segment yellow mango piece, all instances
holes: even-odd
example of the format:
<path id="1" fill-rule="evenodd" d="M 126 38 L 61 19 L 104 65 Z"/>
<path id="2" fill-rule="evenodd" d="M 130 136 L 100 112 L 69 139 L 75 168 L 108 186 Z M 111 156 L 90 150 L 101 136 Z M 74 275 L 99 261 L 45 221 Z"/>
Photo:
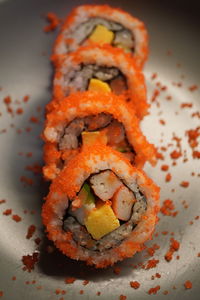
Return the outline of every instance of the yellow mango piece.
<path id="1" fill-rule="evenodd" d="M 92 236 L 95 240 L 98 240 L 105 235 L 111 232 L 120 226 L 119 220 L 116 217 L 112 209 L 108 203 L 96 208 L 93 210 L 89 212 L 85 219 L 85 225 L 88 231 Z"/>
<path id="2" fill-rule="evenodd" d="M 111 44 L 114 38 L 114 33 L 106 28 L 105 26 L 101 25 L 97 25 L 93 32 L 92 33 L 89 37 L 89 40 L 95 43 L 102 44 L 106 44 L 104 43 Z"/>
<path id="3" fill-rule="evenodd" d="M 90 132 L 83 131 L 81 135 L 82 135 L 82 142 L 83 146 L 87 145 L 91 145 L 93 144 L 97 141 L 102 143 L 106 145 L 107 143 L 107 136 L 101 132 L 100 131 L 96 131 Z"/>
<path id="4" fill-rule="evenodd" d="M 92 78 L 89 83 L 89 85 L 88 90 L 90 91 L 105 92 L 111 92 L 111 89 L 107 83 L 97 79 L 93 78 Z"/>

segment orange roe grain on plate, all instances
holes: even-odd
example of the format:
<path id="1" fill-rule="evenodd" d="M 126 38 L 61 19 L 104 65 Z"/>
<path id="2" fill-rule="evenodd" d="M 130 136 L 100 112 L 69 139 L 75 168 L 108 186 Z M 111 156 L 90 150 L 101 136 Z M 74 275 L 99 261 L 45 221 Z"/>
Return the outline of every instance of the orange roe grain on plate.
<path id="1" fill-rule="evenodd" d="M 164 200 L 163 204 L 160 209 L 161 213 L 164 215 L 171 216 L 172 212 L 175 208 L 173 201 L 171 199 L 167 199 L 165 200 Z"/>
<path id="2" fill-rule="evenodd" d="M 188 280 L 184 283 L 185 290 L 186 289 L 191 289 L 192 287 L 192 282 Z"/>
<path id="3" fill-rule="evenodd" d="M 140 283 L 137 281 L 130 281 L 130 286 L 135 289 L 138 289 L 140 287 Z"/>
<path id="4" fill-rule="evenodd" d="M 12 218 L 15 222 L 19 222 L 23 219 L 18 215 L 13 215 Z"/>
<path id="5" fill-rule="evenodd" d="M 162 119 L 160 119 L 159 122 L 161 125 L 165 125 L 167 123 Z"/>
<path id="6" fill-rule="evenodd" d="M 0 202 L 0 204 L 2 204 L 6 203 L 6 200 L 5 199 L 1 199 Z"/>
<path id="7" fill-rule="evenodd" d="M 29 239 L 32 237 L 35 232 L 36 228 L 36 226 L 34 225 L 30 225 L 27 232 L 26 238 Z"/>
<path id="8" fill-rule="evenodd" d="M 168 251 L 165 255 L 165 260 L 169 262 L 170 261 L 171 261 L 173 257 L 173 253 L 176 251 L 178 251 L 180 247 L 180 243 L 176 240 L 173 238 L 171 238 L 170 241 L 170 247 Z"/>
<path id="9" fill-rule="evenodd" d="M 59 26 L 61 22 L 60 20 L 55 13 L 49 12 L 48 14 L 47 12 L 46 18 L 49 23 L 49 25 L 48 25 L 43 28 L 44 32 L 48 33 L 49 32 L 53 31 Z"/>
<path id="10" fill-rule="evenodd" d="M 77 279 L 73 277 L 69 277 L 65 279 L 65 283 L 68 284 L 73 284 L 76 280 Z"/>
<path id="11" fill-rule="evenodd" d="M 155 268 L 159 262 L 159 260 L 153 259 L 150 260 L 149 259 L 145 268 L 147 270 L 153 268 Z"/>
<path id="12" fill-rule="evenodd" d="M 1 298 L 4 294 L 3 291 L 0 291 L 0 296 Z"/>
<path id="13" fill-rule="evenodd" d="M 3 216 L 4 215 L 8 216 L 12 214 L 12 209 L 7 209 L 3 212 Z"/>
<path id="14" fill-rule="evenodd" d="M 168 295 L 169 293 L 166 289 L 164 292 L 163 290 L 163 295 Z"/>
<path id="15" fill-rule="evenodd" d="M 22 261 L 25 267 L 23 269 L 24 271 L 28 270 L 26 271 L 30 272 L 34 269 L 35 265 L 38 261 L 39 257 L 39 253 L 35 252 L 31 255 L 22 256 Z"/>
<path id="16" fill-rule="evenodd" d="M 126 300 L 128 298 L 124 295 L 120 295 L 119 300 Z"/>
<path id="17" fill-rule="evenodd" d="M 18 108 L 16 111 L 17 114 L 20 115 L 24 113 L 22 112 L 24 112 L 22 108 Z"/>
<path id="18" fill-rule="evenodd" d="M 29 120 L 31 122 L 37 124 L 35 123 L 39 123 L 39 119 L 37 117 L 33 116 L 31 116 Z"/>
<path id="19" fill-rule="evenodd" d="M 193 107 L 193 103 L 183 103 L 179 106 L 182 108 L 192 108 Z"/>
<path id="20" fill-rule="evenodd" d="M 154 294 L 158 294 L 156 293 L 160 290 L 160 286 L 159 285 L 153 288 L 150 288 L 148 292 L 149 295 Z"/>
<path id="21" fill-rule="evenodd" d="M 172 177 L 171 173 L 168 173 L 165 178 L 166 183 L 167 182 L 170 182 Z"/>
<path id="22" fill-rule="evenodd" d="M 162 165 L 161 168 L 162 171 L 168 171 L 169 167 L 168 165 Z"/>
<path id="23" fill-rule="evenodd" d="M 182 156 L 182 153 L 179 151 L 175 150 L 171 152 L 170 155 L 172 159 L 177 159 Z"/>
<path id="24" fill-rule="evenodd" d="M 194 91 L 198 89 L 198 86 L 196 85 L 192 85 L 188 87 L 189 91 L 193 92 Z"/>
<path id="25" fill-rule="evenodd" d="M 182 181 L 180 184 L 181 187 L 187 188 L 189 186 L 189 182 L 187 181 Z"/>
<path id="26" fill-rule="evenodd" d="M 23 98 L 23 102 L 25 102 L 25 103 L 29 101 L 30 97 L 29 95 L 25 95 Z"/>

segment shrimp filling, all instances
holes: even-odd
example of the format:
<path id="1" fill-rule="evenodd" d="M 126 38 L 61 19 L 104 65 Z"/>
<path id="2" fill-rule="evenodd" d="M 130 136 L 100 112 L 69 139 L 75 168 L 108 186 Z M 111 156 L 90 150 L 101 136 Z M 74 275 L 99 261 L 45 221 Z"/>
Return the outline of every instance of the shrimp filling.
<path id="1" fill-rule="evenodd" d="M 97 17 L 93 17 L 82 23 L 75 28 L 71 34 L 72 38 L 75 36 L 78 44 L 82 46 L 88 44 L 88 39 L 100 44 L 108 43 L 115 47 L 123 48 L 127 52 L 134 52 L 135 46 L 135 39 L 131 31 L 119 23 L 102 18 Z M 68 44 L 68 51 L 74 51 L 70 47 Z"/>
<path id="2" fill-rule="evenodd" d="M 126 239 L 137 225 L 147 208 L 146 198 L 140 191 L 138 186 L 134 184 L 134 190 L 132 190 L 125 185 L 123 181 L 110 170 L 105 170 L 96 174 L 92 174 L 85 182 L 74 200 L 73 198 L 71 204 L 69 207 L 63 220 L 63 229 L 67 232 L 71 232 L 75 241 L 81 246 L 90 250 L 102 252 L 117 246 L 125 239 Z"/>
<path id="3" fill-rule="evenodd" d="M 62 156 L 63 160 L 67 161 L 72 158 L 71 155 L 76 155 L 82 145 L 87 145 L 100 141 L 118 151 L 123 153 L 130 161 L 132 163 L 134 162 L 135 154 L 134 149 L 130 145 L 126 136 L 125 130 L 123 125 L 118 120 L 114 119 L 112 115 L 104 113 L 99 113 L 101 114 L 87 116 L 82 118 L 77 118 L 70 122 L 64 129 L 58 145 L 59 150 L 62 152 Z"/>

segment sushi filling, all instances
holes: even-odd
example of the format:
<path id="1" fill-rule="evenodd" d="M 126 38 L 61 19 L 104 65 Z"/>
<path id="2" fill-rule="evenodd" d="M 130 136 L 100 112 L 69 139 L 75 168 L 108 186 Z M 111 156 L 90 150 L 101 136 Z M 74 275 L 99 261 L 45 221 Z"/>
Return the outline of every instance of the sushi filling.
<path id="1" fill-rule="evenodd" d="M 73 235 L 73 239 L 81 246 L 89 250 L 102 252 L 117 246 L 130 235 L 130 234 L 140 221 L 141 217 L 145 212 L 147 208 L 146 198 L 140 191 L 138 186 L 135 185 L 134 190 L 130 190 L 111 170 L 106 170 L 99 173 L 91 175 L 83 185 L 76 198 L 71 202 L 71 206 L 69 207 L 63 220 L 63 229 L 67 232 L 71 232 Z"/>
<path id="2" fill-rule="evenodd" d="M 97 115 L 93 115 L 81 118 L 77 118 L 70 122 L 64 130 L 59 142 L 58 147 L 63 153 L 77 150 L 82 145 L 87 145 L 91 144 L 95 142 L 95 140 L 100 141 L 105 144 L 122 153 L 129 159 L 131 163 L 134 162 L 135 154 L 127 139 L 124 127 L 121 123 L 112 117 L 112 115 L 104 113 L 101 113 Z"/>
<path id="3" fill-rule="evenodd" d="M 75 35 L 76 40 L 79 45 L 87 45 L 89 39 L 97 43 L 108 43 L 115 47 L 123 48 L 127 52 L 134 52 L 135 46 L 135 39 L 131 31 L 120 24 L 116 22 L 108 20 L 103 18 L 94 17 L 89 19 L 85 22 L 76 27 L 72 34 L 72 39 Z M 70 46 L 68 46 L 70 51 L 71 51 Z"/>
<path id="4" fill-rule="evenodd" d="M 120 70 L 114 67 L 101 66 L 92 64 L 80 64 L 73 70 L 64 75 L 64 81 L 65 93 L 66 97 L 71 91 L 80 91 L 91 90 L 91 81 L 95 79 L 99 87 L 102 83 L 107 86 L 107 91 L 111 91 L 117 94 L 121 94 L 128 89 L 126 79 Z M 102 90 L 105 91 L 105 88 L 100 87 Z"/>

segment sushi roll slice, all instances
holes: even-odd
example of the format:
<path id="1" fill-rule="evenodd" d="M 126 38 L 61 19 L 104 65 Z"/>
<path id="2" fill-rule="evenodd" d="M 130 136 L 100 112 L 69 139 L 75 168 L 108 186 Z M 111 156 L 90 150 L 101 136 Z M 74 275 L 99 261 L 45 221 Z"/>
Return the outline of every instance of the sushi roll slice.
<path id="1" fill-rule="evenodd" d="M 98 144 L 95 148 L 90 146 L 84 148 L 82 152 L 72 159 L 55 180 L 51 183 L 50 190 L 42 210 L 42 217 L 49 239 L 53 241 L 57 248 L 72 259 L 86 261 L 88 265 L 93 265 L 97 268 L 103 268 L 112 265 L 116 262 L 132 256 L 137 252 L 142 250 L 146 241 L 151 239 L 157 220 L 157 214 L 159 210 L 159 188 L 141 171 L 131 165 L 128 160 L 119 153 L 109 147 Z"/>
<path id="2" fill-rule="evenodd" d="M 46 116 L 46 121 L 43 133 L 43 138 L 45 142 L 44 155 L 45 166 L 43 170 L 46 178 L 51 180 L 55 178 L 63 167 L 69 160 L 80 152 L 82 145 L 86 145 L 93 144 L 95 148 L 95 143 L 98 142 L 105 144 L 115 149 L 120 152 L 130 160 L 130 162 L 138 167 L 142 167 L 147 160 L 154 165 L 156 161 L 156 151 L 153 145 L 148 143 L 145 137 L 142 133 L 140 129 L 138 120 L 133 109 L 124 101 L 123 97 L 111 93 L 86 91 L 73 94 L 59 102 L 54 110 Z"/>
<path id="3" fill-rule="evenodd" d="M 55 63 L 56 67 L 53 85 L 53 97 L 58 101 L 72 93 L 77 91 L 94 90 L 98 91 L 98 90 L 107 92 L 111 91 L 116 94 L 123 94 L 126 96 L 126 100 L 134 106 L 137 116 L 141 119 L 147 114 L 149 106 L 146 99 L 146 88 L 144 76 L 139 68 L 137 68 L 133 60 L 126 56 L 122 50 L 113 48 L 109 46 L 100 47 L 98 46 L 90 47 L 83 47 L 76 51 L 68 55 L 59 56 L 59 60 L 54 60 L 54 57 L 52 57 Z M 47 107 L 50 111 L 52 107 L 52 102 Z"/>
<path id="4" fill-rule="evenodd" d="M 125 53 L 134 58 L 138 66 L 142 67 L 148 56 L 148 38 L 147 31 L 143 22 L 124 11 L 118 8 L 113 8 L 107 5 L 82 5 L 74 9 L 66 19 L 54 46 L 54 54 L 66 54 L 77 50 L 80 46 L 100 44 L 99 45 L 109 44 L 113 47 L 121 48 Z"/>

